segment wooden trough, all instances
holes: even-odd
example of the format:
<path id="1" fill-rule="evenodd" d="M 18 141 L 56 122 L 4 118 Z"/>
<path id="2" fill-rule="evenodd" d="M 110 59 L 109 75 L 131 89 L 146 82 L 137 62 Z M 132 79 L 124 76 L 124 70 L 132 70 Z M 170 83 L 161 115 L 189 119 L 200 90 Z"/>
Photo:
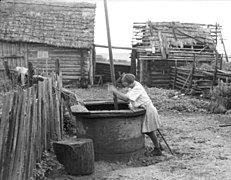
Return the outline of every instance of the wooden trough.
<path id="1" fill-rule="evenodd" d="M 93 140 L 94 146 L 95 160 L 118 161 L 127 161 L 134 155 L 141 151 L 144 147 L 144 136 L 141 132 L 142 121 L 144 117 L 145 113 L 145 109 L 138 109 L 134 111 L 129 110 L 127 103 L 118 103 L 118 110 L 113 110 L 114 106 L 113 102 L 97 101 L 86 102 L 86 107 L 90 112 L 77 112 L 71 111 L 76 118 L 77 126 L 77 138 L 89 138 Z"/>

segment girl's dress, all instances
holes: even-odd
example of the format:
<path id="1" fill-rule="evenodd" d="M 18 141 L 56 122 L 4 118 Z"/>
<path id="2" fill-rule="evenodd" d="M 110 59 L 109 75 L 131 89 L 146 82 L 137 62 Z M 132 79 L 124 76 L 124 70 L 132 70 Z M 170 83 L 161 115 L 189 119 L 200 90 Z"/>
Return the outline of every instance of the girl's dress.
<path id="1" fill-rule="evenodd" d="M 159 129 L 161 124 L 157 110 L 154 106 L 151 100 L 143 87 L 139 82 L 135 81 L 135 85 L 132 89 L 131 87 L 126 94 L 130 101 L 129 107 L 133 109 L 140 107 L 144 108 L 146 111 L 142 126 L 142 133 L 152 132 L 153 131 Z"/>

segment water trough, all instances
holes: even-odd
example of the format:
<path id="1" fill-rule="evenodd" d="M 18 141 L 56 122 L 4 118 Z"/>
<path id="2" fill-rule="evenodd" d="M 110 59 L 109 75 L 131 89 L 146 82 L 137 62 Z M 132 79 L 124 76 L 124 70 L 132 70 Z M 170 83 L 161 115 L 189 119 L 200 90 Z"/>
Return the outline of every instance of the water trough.
<path id="1" fill-rule="evenodd" d="M 114 106 L 113 102 L 103 101 L 86 101 L 86 107 L 90 112 L 79 112 L 71 111 L 76 118 L 77 130 L 77 138 L 89 138 L 93 140 L 95 156 L 95 160 L 118 161 L 129 161 L 130 157 L 140 152 L 144 147 L 144 136 L 141 132 L 141 127 L 143 118 L 145 114 L 145 110 L 141 108 L 136 110 L 132 111 L 128 108 L 128 104 L 123 102 L 118 102 L 118 110 L 113 110 Z"/>

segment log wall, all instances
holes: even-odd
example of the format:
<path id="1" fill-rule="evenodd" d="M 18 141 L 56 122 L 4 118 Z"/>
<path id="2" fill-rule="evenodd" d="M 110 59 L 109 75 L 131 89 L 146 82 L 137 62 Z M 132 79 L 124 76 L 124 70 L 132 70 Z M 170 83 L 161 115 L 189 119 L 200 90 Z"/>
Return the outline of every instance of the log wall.
<path id="1" fill-rule="evenodd" d="M 59 58 L 60 66 L 60 70 L 62 73 L 64 82 L 79 80 L 83 77 L 87 79 L 88 79 L 89 74 L 89 55 L 87 50 L 85 49 L 76 49 L 47 46 L 45 46 L 38 44 L 33 44 L 29 46 L 28 51 L 28 60 L 31 61 L 35 68 L 44 73 L 50 72 L 55 70 L 55 60 Z M 48 57 L 41 57 L 39 55 L 40 52 L 45 54 L 43 55 L 46 56 L 46 52 L 47 54 L 48 52 Z"/>
<path id="2" fill-rule="evenodd" d="M 140 82 L 150 87 L 169 88 L 171 84 L 170 79 L 171 66 L 172 67 L 176 67 L 188 65 L 193 63 L 193 59 L 189 60 L 180 59 L 176 59 L 175 61 L 170 60 L 166 60 L 156 59 L 151 56 L 142 56 L 138 59 L 140 60 L 138 66 L 137 71 L 138 75 L 137 75 Z M 206 61 L 206 59 L 201 61 L 199 60 L 198 59 L 197 64 L 207 63 L 211 64 L 211 60 L 207 59 Z"/>
<path id="3" fill-rule="evenodd" d="M 65 48 L 61 47 L 47 46 L 43 44 L 23 43 L 18 42 L 14 43 L 2 41 L 0 41 L 0 71 L 4 70 L 3 62 L 6 60 L 8 63 L 10 69 L 15 69 L 16 66 L 22 66 L 27 67 L 27 62 L 30 61 L 33 65 L 36 70 L 40 73 L 47 73 L 51 72 L 55 70 L 55 60 L 58 59 L 60 60 L 60 69 L 63 75 L 63 80 L 65 84 L 71 81 L 79 80 L 83 78 L 89 79 L 90 55 L 89 51 L 87 49 Z"/>

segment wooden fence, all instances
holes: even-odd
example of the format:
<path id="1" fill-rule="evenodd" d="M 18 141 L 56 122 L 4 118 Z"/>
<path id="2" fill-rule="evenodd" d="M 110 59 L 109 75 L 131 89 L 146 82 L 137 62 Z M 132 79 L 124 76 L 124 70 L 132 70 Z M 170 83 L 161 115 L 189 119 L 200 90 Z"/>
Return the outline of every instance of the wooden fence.
<path id="1" fill-rule="evenodd" d="M 171 87 L 178 90 L 185 91 L 191 94 L 198 94 L 207 93 L 213 86 L 217 85 L 220 80 L 224 81 L 225 82 L 231 82 L 231 75 L 230 71 L 227 71 L 216 69 L 205 70 L 194 67 L 190 68 L 192 69 L 181 67 L 171 67 L 171 74 L 170 72 L 171 78 Z"/>
<path id="2" fill-rule="evenodd" d="M 47 78 L 35 85 L 26 89 L 18 89 L 18 91 L 10 92 L 4 94 L 2 116 L 0 122 L 0 179 L 8 179 L 27 180 L 33 177 L 33 171 L 36 167 L 36 163 L 41 161 L 43 152 L 51 147 L 51 142 L 62 139 L 63 129 L 63 103 L 61 97 L 61 91 L 62 83 L 61 79 L 58 75 L 57 77 Z"/>

